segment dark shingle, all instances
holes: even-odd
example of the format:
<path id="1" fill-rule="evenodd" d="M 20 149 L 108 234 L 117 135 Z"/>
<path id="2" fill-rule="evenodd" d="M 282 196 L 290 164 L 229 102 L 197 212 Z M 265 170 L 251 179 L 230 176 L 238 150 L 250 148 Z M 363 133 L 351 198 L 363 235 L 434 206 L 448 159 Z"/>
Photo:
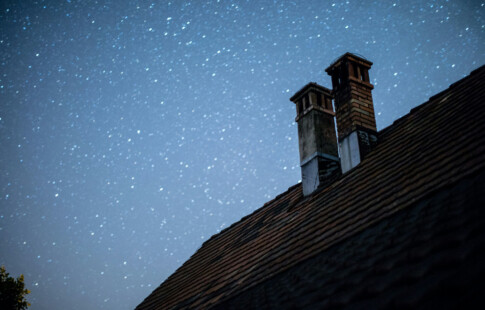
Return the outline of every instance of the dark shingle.
<path id="1" fill-rule="evenodd" d="M 217 305 L 214 309 L 252 309 L 261 307 L 261 293 L 278 286 L 278 290 L 272 290 L 272 303 L 265 302 L 263 306 L 278 309 L 287 309 L 293 307 L 285 300 L 298 301 L 297 308 L 345 308 L 369 309 L 401 307 L 412 308 L 433 304 L 440 304 L 444 298 L 451 304 L 442 305 L 442 308 L 456 308 L 465 294 L 483 291 L 483 276 L 485 272 L 485 230 L 485 198 L 482 192 L 485 181 L 485 169 L 478 172 L 429 195 L 414 205 L 404 209 L 351 237 L 275 276 L 248 290 L 234 296 Z"/>
<path id="2" fill-rule="evenodd" d="M 439 304 L 445 307 L 460 306 L 484 291 L 484 267 L 480 264 L 484 259 L 484 229 L 483 192 L 485 160 L 485 115 L 484 96 L 485 67 L 481 67 L 380 132 L 378 145 L 359 165 L 326 187 L 303 199 L 300 185 L 294 186 L 253 213 L 207 241 L 190 259 L 139 305 L 136 309 L 225 308 L 357 308 L 422 307 Z"/>

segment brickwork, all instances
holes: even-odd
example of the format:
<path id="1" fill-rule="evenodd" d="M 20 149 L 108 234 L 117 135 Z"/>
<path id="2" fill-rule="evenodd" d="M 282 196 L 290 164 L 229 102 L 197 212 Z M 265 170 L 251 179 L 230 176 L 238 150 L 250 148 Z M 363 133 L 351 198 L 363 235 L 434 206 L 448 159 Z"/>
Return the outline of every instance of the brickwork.
<path id="1" fill-rule="evenodd" d="M 347 86 L 340 88 L 340 92 L 336 92 L 335 99 L 337 122 L 337 126 L 340 139 L 347 136 L 352 132 L 361 127 L 377 132 L 371 90 L 367 85 L 359 85 L 359 83 L 351 80 Z"/>
<path id="2" fill-rule="evenodd" d="M 368 71 L 372 63 L 351 54 L 345 54 L 336 62 L 326 70 L 328 74 L 332 76 L 333 89 L 333 93 L 335 97 L 335 103 L 338 133 L 339 141 L 348 136 L 351 132 L 362 129 L 370 133 L 377 132 L 372 96 L 373 85 L 369 83 L 369 78 Z"/>
<path id="3" fill-rule="evenodd" d="M 354 160 L 352 165 L 348 167 L 349 169 L 359 162 L 370 152 L 377 142 L 377 131 L 373 104 L 372 93 L 373 85 L 370 83 L 368 71 L 371 67 L 372 63 L 362 58 L 352 54 L 346 53 L 325 70 L 332 78 L 333 93 L 335 100 L 336 119 L 337 123 L 338 139 L 340 144 L 355 131 L 357 133 L 357 137 L 359 160 Z M 343 154 L 344 157 L 349 158 L 350 154 Z M 342 169 L 347 171 L 347 166 L 343 165 Z"/>

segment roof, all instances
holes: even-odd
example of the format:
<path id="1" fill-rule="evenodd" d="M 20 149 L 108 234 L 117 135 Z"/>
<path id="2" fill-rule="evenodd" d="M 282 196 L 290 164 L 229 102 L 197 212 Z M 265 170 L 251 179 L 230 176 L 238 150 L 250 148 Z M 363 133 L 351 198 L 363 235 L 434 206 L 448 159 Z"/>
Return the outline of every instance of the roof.
<path id="1" fill-rule="evenodd" d="M 485 182 L 485 172 L 473 174 L 449 186 L 442 188 L 409 207 L 403 209 L 307 260 L 235 296 L 215 305 L 215 309 L 334 309 L 339 308 L 372 309 L 421 308 L 430 309 L 484 309 L 485 303 L 480 297 L 483 293 L 483 278 L 485 274 L 485 224 L 485 197 L 482 193 Z"/>
<path id="2" fill-rule="evenodd" d="M 483 187 L 485 176 L 485 114 L 484 97 L 485 65 L 466 76 L 378 133 L 379 142 L 375 149 L 357 166 L 326 187 L 303 199 L 301 185 L 297 184 L 256 211 L 205 242 L 199 250 L 140 304 L 136 309 L 225 308 L 287 308 L 304 306 L 320 308 L 399 305 L 400 298 L 407 295 L 408 305 L 421 305 L 422 298 L 451 290 L 458 294 L 471 289 L 455 288 L 461 283 L 474 284 L 481 280 L 481 286 L 471 286 L 483 293 L 484 265 L 479 263 L 485 260 L 485 217 Z M 450 287 L 436 286 L 447 279 L 451 281 Z"/>

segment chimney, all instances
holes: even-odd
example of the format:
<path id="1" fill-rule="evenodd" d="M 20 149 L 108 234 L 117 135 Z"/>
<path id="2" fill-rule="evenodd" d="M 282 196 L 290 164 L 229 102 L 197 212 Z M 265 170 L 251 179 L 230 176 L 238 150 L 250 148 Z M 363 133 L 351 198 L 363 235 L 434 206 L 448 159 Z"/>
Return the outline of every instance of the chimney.
<path id="1" fill-rule="evenodd" d="M 333 93 L 335 100 L 335 104 L 342 173 L 346 172 L 359 164 L 371 150 L 373 146 L 377 143 L 377 132 L 371 91 L 374 85 L 370 84 L 368 70 L 372 67 L 372 62 L 350 53 L 346 53 L 339 58 L 325 70 L 332 77 Z"/>
<path id="2" fill-rule="evenodd" d="M 295 120 L 298 124 L 300 163 L 302 174 L 303 195 L 306 196 L 315 191 L 318 187 L 329 183 L 335 173 L 339 173 L 339 166 L 338 149 L 335 128 L 334 118 L 335 114 L 333 110 L 331 91 L 328 89 L 315 83 L 309 83 L 289 99 L 296 104 L 297 116 Z"/>

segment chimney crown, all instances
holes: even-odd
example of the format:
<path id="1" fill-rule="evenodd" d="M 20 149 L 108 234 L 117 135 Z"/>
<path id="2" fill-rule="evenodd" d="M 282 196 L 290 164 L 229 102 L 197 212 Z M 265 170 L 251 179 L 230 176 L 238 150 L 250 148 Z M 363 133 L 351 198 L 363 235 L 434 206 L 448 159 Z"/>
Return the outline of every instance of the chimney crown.
<path id="1" fill-rule="evenodd" d="M 324 70 L 332 77 L 332 84 L 334 89 L 339 86 L 339 84 L 337 78 L 340 78 L 340 82 L 344 82 L 350 79 L 358 82 L 362 82 L 373 88 L 369 81 L 368 69 L 369 70 L 373 64 L 373 63 L 362 56 L 358 56 L 352 53 L 348 52 L 338 58 L 328 67 Z M 334 78 L 336 79 L 335 82 L 334 84 Z"/>
<path id="2" fill-rule="evenodd" d="M 310 82 L 302 88 L 289 99 L 296 104 L 297 111 L 297 115 L 295 121 L 298 121 L 299 118 L 308 113 L 313 109 L 319 110 L 322 112 L 335 116 L 332 103 L 333 97 L 331 90 L 318 84 L 314 82 Z"/>

